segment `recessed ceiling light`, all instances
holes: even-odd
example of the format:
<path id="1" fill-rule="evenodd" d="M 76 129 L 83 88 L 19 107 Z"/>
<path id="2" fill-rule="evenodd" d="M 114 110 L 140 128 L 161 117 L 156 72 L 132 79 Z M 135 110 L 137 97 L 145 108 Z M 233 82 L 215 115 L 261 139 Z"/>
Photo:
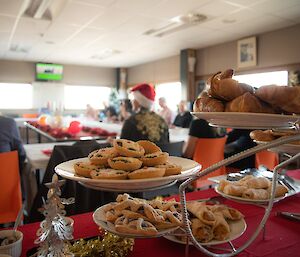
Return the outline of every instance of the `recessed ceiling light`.
<path id="1" fill-rule="evenodd" d="M 104 49 L 96 54 L 92 55 L 91 58 L 91 59 L 95 59 L 102 60 L 110 57 L 116 54 L 120 54 L 121 52 L 121 51 L 113 49 L 107 48 L 105 49 Z"/>
<path id="2" fill-rule="evenodd" d="M 234 19 L 223 19 L 222 22 L 228 24 L 234 23 L 237 21 Z"/>

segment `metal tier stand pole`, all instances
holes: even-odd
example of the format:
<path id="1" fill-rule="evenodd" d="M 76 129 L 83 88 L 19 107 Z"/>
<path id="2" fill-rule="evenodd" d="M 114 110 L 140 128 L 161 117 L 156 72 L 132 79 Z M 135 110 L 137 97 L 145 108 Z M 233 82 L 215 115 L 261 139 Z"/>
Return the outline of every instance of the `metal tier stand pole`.
<path id="1" fill-rule="evenodd" d="M 275 195 L 275 191 L 277 180 L 277 175 L 278 170 L 284 167 L 298 158 L 300 158 L 300 153 L 299 153 L 287 160 L 276 166 L 273 172 L 272 189 L 269 203 L 264 215 L 259 225 L 251 237 L 239 248 L 234 250 L 230 253 L 217 254 L 210 251 L 203 247 L 195 238 L 192 233 L 189 222 L 187 208 L 186 203 L 186 199 L 185 190 L 189 184 L 201 177 L 206 175 L 224 166 L 226 166 L 237 161 L 245 158 L 263 150 L 264 150 L 297 140 L 300 140 L 300 132 L 299 134 L 277 139 L 266 144 L 257 146 L 232 156 L 217 163 L 188 179 L 180 185 L 179 190 L 180 195 L 181 209 L 183 217 L 183 223 L 188 237 L 195 247 L 205 254 L 209 256 L 218 257 L 228 257 L 233 256 L 240 253 L 252 243 L 260 232 L 264 226 L 268 218 L 272 208 L 274 200 Z M 186 249 L 186 253 L 188 252 Z"/>

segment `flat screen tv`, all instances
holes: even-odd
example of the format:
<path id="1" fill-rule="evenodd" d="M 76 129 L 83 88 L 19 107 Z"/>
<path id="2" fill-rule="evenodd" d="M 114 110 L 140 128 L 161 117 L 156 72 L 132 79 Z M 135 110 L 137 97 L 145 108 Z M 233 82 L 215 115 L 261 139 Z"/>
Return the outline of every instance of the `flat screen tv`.
<path id="1" fill-rule="evenodd" d="M 36 63 L 36 80 L 41 81 L 61 81 L 63 77 L 63 66 L 59 64 L 41 63 Z"/>

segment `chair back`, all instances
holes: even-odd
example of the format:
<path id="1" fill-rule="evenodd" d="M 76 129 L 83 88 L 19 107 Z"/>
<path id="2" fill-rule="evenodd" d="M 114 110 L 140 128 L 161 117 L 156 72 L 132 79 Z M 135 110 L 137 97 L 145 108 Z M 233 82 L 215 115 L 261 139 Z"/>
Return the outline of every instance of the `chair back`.
<path id="1" fill-rule="evenodd" d="M 277 166 L 279 163 L 279 158 L 277 153 L 272 152 L 265 150 L 260 152 L 259 152 L 255 154 L 255 167 L 258 168 L 259 168 L 260 165 L 262 165 L 266 166 L 269 170 L 273 170 L 275 166 Z"/>
<path id="2" fill-rule="evenodd" d="M 16 218 L 18 213 L 21 208 L 22 204 L 22 198 L 20 178 L 19 172 L 18 151 L 12 151 L 10 152 L 0 153 L 0 213 L 0 224 L 5 223 L 13 222 Z"/>
<path id="3" fill-rule="evenodd" d="M 224 159 L 224 149 L 226 141 L 226 137 L 223 137 L 219 138 L 199 138 L 197 141 L 193 157 L 193 160 L 197 162 L 202 165 L 202 170 L 203 170 L 216 163 Z M 223 167 L 199 179 L 193 183 L 194 188 L 198 188 L 203 186 L 213 184 L 206 179 L 214 176 L 218 176 L 226 173 L 225 167 Z"/>
<path id="4" fill-rule="evenodd" d="M 106 147 L 110 144 L 100 144 L 95 141 L 84 142 L 75 144 L 70 146 L 66 145 L 56 145 L 54 148 L 51 156 L 41 185 L 39 186 L 37 194 L 32 205 L 29 217 L 29 222 L 41 221 L 44 217 L 36 210 L 41 207 L 43 203 L 42 198 L 46 199 L 48 190 L 44 184 L 50 182 L 54 173 L 54 168 L 59 164 L 66 161 L 79 158 L 87 157 L 91 151 Z M 67 215 L 72 215 L 86 212 L 93 211 L 101 205 L 115 200 L 117 195 L 114 193 L 97 191 L 81 186 L 78 182 L 67 179 L 61 190 L 61 197 L 66 198 L 75 197 L 75 204 L 66 206 Z"/>
<path id="5" fill-rule="evenodd" d="M 178 142 L 172 142 L 161 144 L 157 144 L 161 149 L 164 152 L 168 152 L 170 156 L 176 156 L 181 157 L 183 152 L 183 147 L 184 141 L 180 141 Z"/>

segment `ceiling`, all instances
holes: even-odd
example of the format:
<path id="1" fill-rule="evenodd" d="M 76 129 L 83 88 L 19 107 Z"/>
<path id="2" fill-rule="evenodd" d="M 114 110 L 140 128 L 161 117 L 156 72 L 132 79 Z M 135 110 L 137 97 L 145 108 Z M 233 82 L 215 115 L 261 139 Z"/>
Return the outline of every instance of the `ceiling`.
<path id="1" fill-rule="evenodd" d="M 0 59 L 49 62 L 112 67 L 128 67 L 171 56 L 178 55 L 181 49 L 190 48 L 201 48 L 243 38 L 249 36 L 290 26 L 300 23 L 300 0 L 294 0 L 155 0 L 49 0 L 48 4 L 47 0 L 0 0 Z M 196 13 L 203 14 L 208 18 L 198 24 L 189 26 L 183 26 L 179 29 L 162 37 L 157 37 L 152 34 L 146 36 L 145 32 L 167 26 L 175 17 Z M 38 13 L 37 8 L 43 1 L 47 4 L 45 10 Z"/>

